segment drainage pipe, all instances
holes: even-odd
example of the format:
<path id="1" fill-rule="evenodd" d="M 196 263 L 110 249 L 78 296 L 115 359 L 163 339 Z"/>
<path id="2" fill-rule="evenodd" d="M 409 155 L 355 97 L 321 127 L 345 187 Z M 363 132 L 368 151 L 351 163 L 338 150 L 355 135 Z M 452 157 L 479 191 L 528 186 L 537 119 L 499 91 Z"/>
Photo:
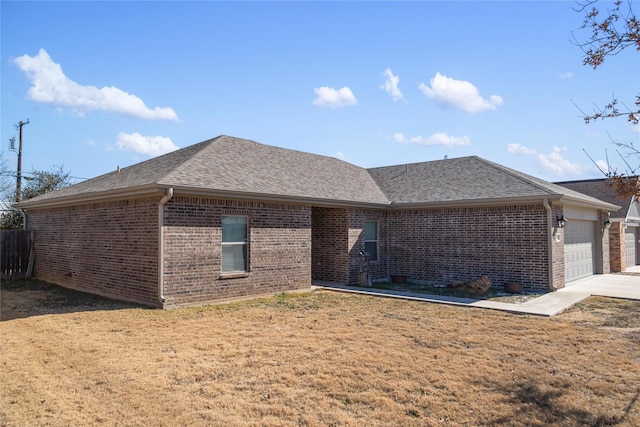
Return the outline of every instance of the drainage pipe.
<path id="1" fill-rule="evenodd" d="M 159 202 L 158 207 L 158 216 L 159 220 L 158 225 L 158 293 L 158 299 L 163 309 L 164 307 L 165 298 L 164 295 L 164 235 L 163 231 L 164 221 L 164 206 L 173 196 L 173 188 L 168 188 L 165 194 Z"/>
<path id="2" fill-rule="evenodd" d="M 551 207 L 547 198 L 543 199 L 543 205 L 547 212 L 547 216 L 548 252 L 548 263 L 549 285 L 550 290 L 555 291 L 556 289 L 554 285 L 553 262 L 553 242 L 552 211 Z"/>

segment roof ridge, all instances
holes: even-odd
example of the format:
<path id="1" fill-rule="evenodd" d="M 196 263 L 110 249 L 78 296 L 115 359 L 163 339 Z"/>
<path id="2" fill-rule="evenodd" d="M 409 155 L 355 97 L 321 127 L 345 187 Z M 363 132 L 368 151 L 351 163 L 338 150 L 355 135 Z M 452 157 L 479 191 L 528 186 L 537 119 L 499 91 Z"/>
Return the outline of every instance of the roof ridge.
<path id="1" fill-rule="evenodd" d="M 536 178 L 527 174 L 522 173 L 515 170 L 495 163 L 480 157 L 476 155 L 471 156 L 472 157 L 494 168 L 510 175 L 514 177 L 523 182 L 530 184 L 546 193 L 550 195 L 558 194 L 562 194 L 558 192 L 553 192 L 547 187 L 536 182 L 528 177 L 536 179 Z"/>
<path id="2" fill-rule="evenodd" d="M 405 163 L 407 162 L 390 165 L 370 167 L 371 168 L 363 168 L 368 171 L 379 169 L 386 169 L 390 168 L 407 166 L 416 165 L 420 165 L 430 163 L 444 162 L 445 161 L 460 160 L 477 157 L 477 156 L 473 155 L 468 156 L 454 157 L 449 158 L 428 160 L 415 162 Z"/>
<path id="3" fill-rule="evenodd" d="M 198 147 L 192 154 L 186 157 L 180 162 L 173 167 L 156 182 L 159 183 L 163 181 L 171 178 L 174 174 L 178 172 L 179 168 L 182 166 L 196 155 L 201 152 L 208 147 L 214 142 L 227 135 L 220 135 L 218 136 L 195 144 L 184 148 L 194 148 Z M 168 155 L 172 153 L 168 153 L 164 155 Z M 201 147 L 197 146 L 201 145 Z"/>

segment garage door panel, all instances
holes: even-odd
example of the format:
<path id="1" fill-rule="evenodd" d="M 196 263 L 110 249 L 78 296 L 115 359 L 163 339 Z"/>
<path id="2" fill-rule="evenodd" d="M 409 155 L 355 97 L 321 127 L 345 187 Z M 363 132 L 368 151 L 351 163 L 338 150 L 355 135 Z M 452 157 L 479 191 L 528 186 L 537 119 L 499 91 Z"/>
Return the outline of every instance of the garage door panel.
<path id="1" fill-rule="evenodd" d="M 593 221 L 573 220 L 569 220 L 565 227 L 565 281 L 567 282 L 592 275 L 594 274 L 595 230 L 595 224 Z"/>

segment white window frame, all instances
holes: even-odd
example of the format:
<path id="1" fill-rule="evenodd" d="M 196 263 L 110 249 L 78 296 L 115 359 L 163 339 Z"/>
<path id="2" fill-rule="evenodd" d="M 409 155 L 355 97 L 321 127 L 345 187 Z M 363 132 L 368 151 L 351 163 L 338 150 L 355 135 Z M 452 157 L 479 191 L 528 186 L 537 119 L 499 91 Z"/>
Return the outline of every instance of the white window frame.
<path id="1" fill-rule="evenodd" d="M 222 274 L 245 273 L 249 272 L 249 217 L 246 215 L 222 215 L 221 220 L 221 264 L 220 268 Z M 244 241 L 239 241 L 225 242 L 222 237 L 223 233 L 224 222 L 224 218 L 229 218 L 227 217 L 245 218 L 246 226 L 245 237 Z M 225 270 L 223 261 L 224 255 L 224 250 L 226 246 L 227 248 L 234 247 L 243 247 L 244 249 L 243 253 L 245 254 L 244 265 L 244 269 L 240 270 Z"/>

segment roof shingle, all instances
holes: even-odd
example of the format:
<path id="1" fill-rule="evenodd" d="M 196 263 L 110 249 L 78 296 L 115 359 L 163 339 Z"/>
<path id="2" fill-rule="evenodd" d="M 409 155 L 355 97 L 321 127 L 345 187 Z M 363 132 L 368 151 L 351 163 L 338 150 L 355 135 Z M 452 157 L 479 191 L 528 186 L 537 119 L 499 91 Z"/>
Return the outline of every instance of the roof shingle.
<path id="1" fill-rule="evenodd" d="M 553 197 L 567 197 L 592 205 L 607 207 L 602 201 L 474 156 L 368 169 L 362 168 L 335 158 L 261 144 L 244 139 L 227 136 L 220 136 L 38 197 L 21 202 L 18 206 L 26 208 L 44 205 L 51 201 L 81 200 L 106 194 L 116 194 L 142 189 L 160 190 L 171 187 L 187 192 L 231 194 L 235 196 L 277 198 L 302 201 L 307 203 L 350 204 L 381 206 L 412 204 L 440 204 L 472 202 L 502 199 L 507 200 Z"/>
<path id="2" fill-rule="evenodd" d="M 244 139 L 226 136 L 221 136 L 209 140 L 97 177 L 72 186 L 25 201 L 22 205 L 28 205 L 54 198 L 81 196 L 154 185 L 161 187 L 177 187 L 241 194 L 261 194 L 269 196 L 342 202 L 388 205 L 388 200 L 366 170 L 338 159 L 261 144 Z"/>
<path id="3" fill-rule="evenodd" d="M 475 201 L 491 199 L 512 199 L 533 197 L 568 196 L 592 203 L 602 203 L 593 198 L 475 156 L 466 157 L 368 169 L 376 182 L 391 201 L 396 204 L 431 203 L 461 201 Z"/>

